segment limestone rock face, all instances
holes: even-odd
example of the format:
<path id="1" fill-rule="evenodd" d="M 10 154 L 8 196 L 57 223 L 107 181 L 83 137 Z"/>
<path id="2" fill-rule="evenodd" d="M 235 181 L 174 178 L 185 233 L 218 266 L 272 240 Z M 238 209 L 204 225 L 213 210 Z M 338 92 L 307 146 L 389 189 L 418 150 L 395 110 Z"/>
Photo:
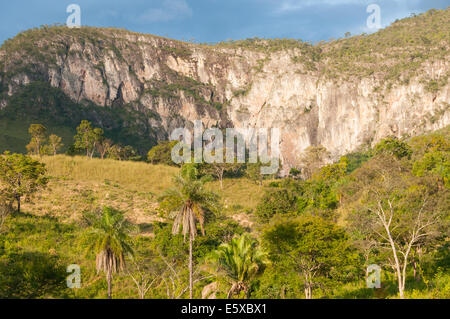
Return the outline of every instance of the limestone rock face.
<path id="1" fill-rule="evenodd" d="M 161 140 L 166 139 L 174 128 L 185 126 L 192 128 L 194 120 L 201 120 L 206 127 L 280 128 L 282 160 L 285 171 L 297 164 L 302 151 L 309 146 L 321 144 L 327 148 L 334 158 L 357 149 L 363 145 L 370 145 L 389 135 L 400 137 L 438 129 L 450 124 L 450 87 L 447 81 L 436 93 L 426 90 L 422 78 L 424 74 L 434 77 L 438 74 L 449 74 L 449 59 L 431 62 L 420 66 L 419 72 L 406 83 L 402 83 L 386 88 L 378 76 L 371 76 L 330 79 L 323 76 L 320 70 L 310 70 L 292 58 L 304 54 L 301 50 L 294 48 L 267 53 L 249 49 L 188 44 L 152 36 L 105 30 L 102 38 L 95 43 L 75 37 L 64 37 L 46 40 L 52 42 L 51 47 L 64 43 L 63 50 L 47 53 L 53 58 L 52 62 L 38 60 L 24 53 L 12 56 L 0 49 L 0 60 L 4 65 L 0 80 L 7 89 L 7 96 L 11 96 L 21 87 L 35 80 L 47 81 L 52 86 L 60 89 L 76 102 L 89 101 L 104 107 L 115 105 L 130 107 L 141 112 Z M 14 59 L 22 59 L 37 66 L 33 75 L 26 71 L 16 71 Z M 6 97 L 0 98 L 0 107 L 6 105 Z M 3 74 L 14 73 L 15 75 L 6 79 Z"/>

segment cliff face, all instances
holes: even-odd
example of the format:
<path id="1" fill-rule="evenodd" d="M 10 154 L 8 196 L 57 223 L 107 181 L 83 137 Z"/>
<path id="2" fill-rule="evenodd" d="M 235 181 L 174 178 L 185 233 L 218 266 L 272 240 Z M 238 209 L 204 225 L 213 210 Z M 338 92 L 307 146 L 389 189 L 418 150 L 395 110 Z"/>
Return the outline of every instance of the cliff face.
<path id="1" fill-rule="evenodd" d="M 426 21 L 432 27 L 441 20 L 449 23 L 449 9 L 408 19 L 374 35 L 356 37 L 314 46 L 296 41 L 281 40 L 275 41 L 252 40 L 211 46 L 186 43 L 119 30 L 90 28 L 72 29 L 57 27 L 28 31 L 5 43 L 0 50 L 0 108 L 7 106 L 10 98 L 22 87 L 34 81 L 41 81 L 61 90 L 77 103 L 92 102 L 107 109 L 113 107 L 129 108 L 142 114 L 142 119 L 151 129 L 146 137 L 164 141 L 173 129 L 184 125 L 191 127 L 194 120 L 201 119 L 205 126 L 280 128 L 282 133 L 281 150 L 285 168 L 296 165 L 302 150 L 311 145 L 323 144 L 334 158 L 390 135 L 400 137 L 438 129 L 450 124 L 450 87 L 448 83 L 449 65 L 449 37 L 443 24 L 444 34 L 430 38 L 426 41 L 403 45 L 395 37 L 395 31 L 411 29 L 411 25 L 421 29 Z M 379 43 L 388 36 L 394 37 L 391 44 Z"/>

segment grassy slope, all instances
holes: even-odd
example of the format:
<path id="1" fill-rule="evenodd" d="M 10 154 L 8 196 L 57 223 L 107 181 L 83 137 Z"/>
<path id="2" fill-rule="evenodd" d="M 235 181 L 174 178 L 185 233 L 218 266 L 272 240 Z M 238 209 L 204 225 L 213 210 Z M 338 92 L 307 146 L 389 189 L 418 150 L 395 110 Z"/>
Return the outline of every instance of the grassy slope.
<path id="1" fill-rule="evenodd" d="M 48 189 L 40 193 L 31 202 L 24 205 L 24 209 L 31 213 L 39 215 L 51 214 L 59 217 L 63 220 L 75 220 L 79 217 L 81 212 L 102 205 L 109 205 L 125 211 L 129 219 L 140 224 L 145 224 L 161 219 L 158 215 L 157 197 L 166 189 L 172 185 L 172 176 L 178 173 L 178 168 L 161 165 L 153 165 L 141 162 L 124 162 L 112 160 L 88 159 L 80 156 L 70 157 L 63 155 L 42 157 L 42 161 L 47 165 L 48 173 L 51 177 Z M 246 220 L 244 212 L 250 212 L 255 208 L 263 193 L 263 188 L 246 179 L 224 179 L 224 190 L 221 190 L 217 181 L 210 182 L 208 186 L 217 191 L 221 196 L 223 201 L 225 214 L 238 214 L 237 218 Z"/>
<path id="2" fill-rule="evenodd" d="M 22 205 L 24 214 L 11 216 L 5 225 L 7 230 L 0 237 L 0 272 L 11 270 L 11 274 L 6 275 L 12 278 L 16 272 L 24 272 L 15 264 L 2 269 L 2 249 L 7 255 L 15 252 L 18 266 L 22 263 L 31 267 L 30 261 L 41 255 L 40 264 L 56 262 L 53 273 L 59 271 L 65 278 L 65 266 L 74 263 L 80 265 L 82 270 L 82 289 L 75 290 L 67 289 L 57 290 L 51 295 L 39 295 L 38 298 L 58 297 L 71 298 L 105 298 L 106 284 L 103 276 L 95 273 L 95 256 L 86 249 L 88 242 L 80 218 L 83 211 L 91 210 L 101 205 L 109 205 L 124 211 L 127 218 L 140 227 L 135 239 L 142 248 L 150 245 L 146 241 L 153 231 L 152 222 L 165 220 L 158 212 L 157 196 L 172 185 L 172 176 L 178 173 L 180 169 L 168 166 L 147 164 L 142 162 L 131 162 L 110 160 L 90 159 L 81 156 L 71 157 L 59 155 L 43 157 L 39 159 L 47 165 L 48 173 L 51 178 L 47 189 L 38 193 L 32 200 Z M 242 212 L 254 209 L 264 189 L 246 179 L 225 179 L 224 190 L 220 191 L 218 182 L 212 182 L 207 185 L 221 194 L 224 206 L 224 214 L 237 216 L 238 221 L 247 227 L 249 216 Z M 135 298 L 136 294 L 133 282 L 125 274 L 114 278 L 114 290 L 115 298 Z M 150 295 L 154 298 L 161 298 L 165 295 Z M 37 280 L 46 281 L 38 276 Z"/>

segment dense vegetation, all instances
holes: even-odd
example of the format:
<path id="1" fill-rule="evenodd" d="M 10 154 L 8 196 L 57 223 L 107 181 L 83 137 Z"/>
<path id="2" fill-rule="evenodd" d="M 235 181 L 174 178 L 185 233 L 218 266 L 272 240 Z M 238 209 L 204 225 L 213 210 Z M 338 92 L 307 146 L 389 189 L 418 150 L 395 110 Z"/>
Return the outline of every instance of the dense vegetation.
<path id="1" fill-rule="evenodd" d="M 266 180 L 249 179 L 245 173 L 223 177 L 223 189 L 219 177 L 201 171 L 201 165 L 184 165 L 180 168 L 144 163 L 85 157 L 45 156 L 19 161 L 12 159 L 19 155 L 4 154 L 0 166 L 2 223 L 0 233 L 0 296 L 23 298 L 105 298 L 110 294 L 115 298 L 185 298 L 189 297 L 246 298 L 450 298 L 449 255 L 448 239 L 449 227 L 450 127 L 440 131 L 406 140 L 384 139 L 372 149 L 350 154 L 331 164 L 319 164 L 328 154 L 323 147 L 312 148 L 306 151 L 301 164 L 290 178 Z M 14 212 L 15 205 L 8 182 L 15 171 L 41 162 L 46 164 L 45 181 L 29 191 L 21 212 Z M 81 268 L 81 288 L 68 289 L 66 283 L 66 266 L 77 263 Z M 367 268 L 371 263 L 381 266 L 381 288 L 366 288 Z M 28 179 L 38 181 L 41 175 L 32 174 Z"/>

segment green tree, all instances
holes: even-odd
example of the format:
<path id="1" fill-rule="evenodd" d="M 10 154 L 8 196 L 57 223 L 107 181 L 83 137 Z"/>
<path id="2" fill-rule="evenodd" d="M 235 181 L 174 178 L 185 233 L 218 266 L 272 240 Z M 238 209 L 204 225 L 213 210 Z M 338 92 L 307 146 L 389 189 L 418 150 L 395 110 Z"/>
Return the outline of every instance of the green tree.
<path id="1" fill-rule="evenodd" d="M 436 175 L 440 177 L 447 188 L 450 188 L 450 152 L 444 152 L 437 151 L 424 154 L 423 158 L 413 163 L 413 173 L 418 176 L 422 177 L 428 174 Z"/>
<path id="2" fill-rule="evenodd" d="M 31 139 L 30 143 L 26 146 L 27 150 L 32 154 L 41 156 L 41 149 L 47 138 L 47 128 L 44 126 L 40 124 L 31 124 L 28 131 L 31 136 Z"/>
<path id="3" fill-rule="evenodd" d="M 249 298 L 249 290 L 251 281 L 264 270 L 264 267 L 267 262 L 266 254 L 262 249 L 258 247 L 258 242 L 245 234 L 238 238 L 233 238 L 230 243 L 226 243 L 219 246 L 217 250 L 212 253 L 210 258 L 214 263 L 217 268 L 216 272 L 220 275 L 223 275 L 231 286 L 227 293 L 227 298 L 230 298 L 234 295 L 239 295 L 242 290 L 244 292 L 246 297 Z"/>
<path id="4" fill-rule="evenodd" d="M 36 251 L 27 251 L 13 250 L 0 257 L 0 298 L 5 299 L 31 299 L 46 298 L 50 299 L 67 297 L 67 288 L 65 280 L 67 276 L 66 268 L 61 259 L 56 256 Z"/>
<path id="5" fill-rule="evenodd" d="M 263 221 L 269 221 L 274 215 L 279 214 L 287 214 L 292 213 L 297 211 L 297 194 L 289 188 L 285 188 L 281 189 L 271 190 L 266 191 L 263 197 L 259 203 L 256 209 L 256 215 Z"/>
<path id="6" fill-rule="evenodd" d="M 412 153 L 411 147 L 406 143 L 401 141 L 396 138 L 388 138 L 381 141 L 375 146 L 373 151 L 374 155 L 382 154 L 395 156 L 398 160 L 405 157 L 409 159 Z"/>
<path id="7" fill-rule="evenodd" d="M 338 280 L 342 275 L 344 269 L 355 261 L 356 255 L 344 230 L 332 223 L 326 221 L 318 217 L 305 216 L 299 219 L 291 220 L 279 219 L 273 222 L 265 231 L 263 235 L 264 242 L 270 253 L 271 257 L 275 263 L 280 265 L 280 268 L 285 267 L 289 269 L 294 269 L 302 279 L 305 296 L 308 300 L 312 298 L 313 289 L 321 285 L 325 285 L 332 279 Z"/>
<path id="8" fill-rule="evenodd" d="M 162 203 L 162 207 L 170 212 L 176 212 L 172 230 L 173 234 L 180 233 L 180 228 L 185 240 L 187 234 L 189 237 L 189 283 L 190 298 L 193 299 L 193 261 L 192 248 L 193 242 L 197 233 L 197 223 L 199 224 L 203 236 L 204 235 L 205 211 L 209 211 L 213 212 L 217 210 L 218 206 L 218 195 L 210 191 L 205 188 L 206 178 L 199 179 L 197 169 L 190 165 L 184 165 L 182 169 L 181 175 L 175 177 L 174 180 L 175 187 L 167 190 L 164 193 L 159 199 Z"/>
<path id="9" fill-rule="evenodd" d="M 54 134 L 51 134 L 48 139 L 48 143 L 51 151 L 53 155 L 56 155 L 58 151 L 62 148 L 64 144 L 60 141 L 62 141 L 62 138 Z"/>
<path id="10" fill-rule="evenodd" d="M 21 197 L 26 196 L 29 198 L 40 189 L 45 187 L 48 181 L 46 174 L 45 164 L 39 162 L 26 155 L 20 154 L 10 154 L 6 152 L 0 157 L 0 194 L 17 202 L 17 212 L 20 213 L 21 205 Z"/>
<path id="11" fill-rule="evenodd" d="M 159 144 L 151 148 L 147 155 L 147 159 L 150 163 L 155 164 L 162 164 L 174 166 L 178 166 L 177 164 L 173 162 L 171 155 L 172 148 L 180 141 L 165 141 L 163 142 L 159 142 Z"/>
<path id="12" fill-rule="evenodd" d="M 261 169 L 262 163 L 258 161 L 257 163 L 248 163 L 246 166 L 245 174 L 247 177 L 247 178 L 256 183 L 262 186 L 263 180 L 263 176 L 261 173 Z"/>
<path id="13" fill-rule="evenodd" d="M 1 194 L 0 195 L 0 235 L 2 231 L 2 227 L 7 217 L 12 213 L 13 209 L 12 204 L 12 200 L 6 197 L 5 195 Z"/>
<path id="14" fill-rule="evenodd" d="M 85 217 L 91 228 L 90 234 L 92 239 L 89 249 L 93 249 L 96 254 L 96 266 L 97 272 L 101 271 L 105 273 L 108 286 L 108 298 L 111 299 L 112 295 L 112 282 L 113 274 L 124 270 L 126 265 L 125 258 L 125 254 L 133 254 L 133 250 L 131 246 L 131 240 L 129 235 L 132 230 L 132 226 L 124 217 L 123 213 L 110 207 L 104 207 L 101 212 L 97 212 L 92 214 L 87 214 Z"/>
<path id="15" fill-rule="evenodd" d="M 108 149 L 107 154 L 106 152 L 108 158 L 121 161 L 123 156 L 123 150 L 122 146 L 118 145 L 119 144 L 114 144 Z"/>
<path id="16" fill-rule="evenodd" d="M 134 161 L 138 161 L 141 160 L 141 157 L 133 147 L 129 145 L 128 145 L 124 147 L 123 146 L 122 151 L 121 158 L 124 160 Z"/>
<path id="17" fill-rule="evenodd" d="M 76 148 L 80 149 L 84 149 L 86 152 L 86 156 L 92 158 L 96 149 L 97 144 L 101 143 L 103 137 L 104 131 L 100 128 L 93 128 L 90 122 L 86 120 L 82 120 L 80 124 L 76 129 L 77 133 L 74 138 L 74 144 Z"/>
<path id="18" fill-rule="evenodd" d="M 376 248 L 385 252 L 385 260 L 394 270 L 398 283 L 399 298 L 404 298 L 407 270 L 411 260 L 411 254 L 418 245 L 429 246 L 433 243 L 433 238 L 448 231 L 441 221 L 448 218 L 448 191 L 434 178 L 422 178 L 414 176 L 411 172 L 409 163 L 405 162 L 394 155 L 382 154 L 376 156 L 352 173 L 349 181 L 345 186 L 343 194 L 347 210 L 351 210 L 347 218 L 353 228 L 364 234 L 364 241 L 376 243 Z"/>

